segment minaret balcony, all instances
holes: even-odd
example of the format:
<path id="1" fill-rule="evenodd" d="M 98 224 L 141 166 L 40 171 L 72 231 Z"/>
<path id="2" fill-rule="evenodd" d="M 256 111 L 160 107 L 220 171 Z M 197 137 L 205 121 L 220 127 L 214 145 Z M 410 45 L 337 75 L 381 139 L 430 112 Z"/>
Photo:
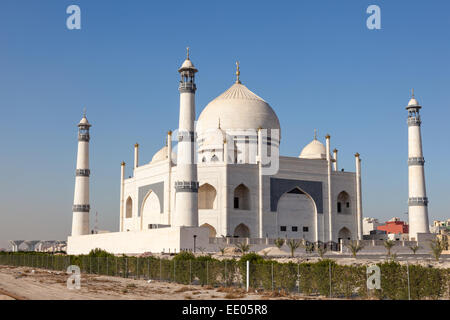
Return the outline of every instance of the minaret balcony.
<path id="1" fill-rule="evenodd" d="M 179 91 L 182 92 L 194 92 L 196 91 L 196 87 L 195 83 L 191 82 L 180 82 L 179 87 Z"/>
<path id="2" fill-rule="evenodd" d="M 418 165 L 424 165 L 425 161 L 423 157 L 412 157 L 408 159 L 408 164 L 409 166 Z"/>
<path id="3" fill-rule="evenodd" d="M 90 169 L 77 169 L 76 172 L 76 176 L 78 176 L 89 177 L 90 175 Z"/>
<path id="4" fill-rule="evenodd" d="M 82 141 L 89 142 L 90 138 L 89 134 L 79 134 L 78 137 L 78 141 Z"/>
<path id="5" fill-rule="evenodd" d="M 176 181 L 175 184 L 175 188 L 177 192 L 198 192 L 199 184 L 199 182 L 197 181 Z"/>
<path id="6" fill-rule="evenodd" d="M 410 126 L 420 126 L 421 122 L 420 117 L 409 117 L 407 121 L 409 127 Z"/>
<path id="7" fill-rule="evenodd" d="M 426 197 L 410 197 L 408 200 L 408 205 L 411 206 L 427 206 L 428 204 L 428 198 Z"/>
<path id="8" fill-rule="evenodd" d="M 90 206 L 89 204 L 85 205 L 76 205 L 74 204 L 72 208 L 72 211 L 75 212 L 89 212 L 90 210 Z"/>

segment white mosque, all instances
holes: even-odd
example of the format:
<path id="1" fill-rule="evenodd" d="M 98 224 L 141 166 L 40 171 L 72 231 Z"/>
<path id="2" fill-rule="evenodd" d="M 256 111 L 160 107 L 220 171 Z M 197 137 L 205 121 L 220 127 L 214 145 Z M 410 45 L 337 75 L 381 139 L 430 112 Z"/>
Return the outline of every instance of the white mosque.
<path id="1" fill-rule="evenodd" d="M 274 110 L 267 102 L 247 88 L 240 80 L 239 64 L 237 63 L 236 82 L 223 93 L 209 103 L 202 111 L 195 126 L 195 75 L 197 71 L 189 57 L 189 52 L 179 71 L 181 78 L 179 83 L 180 103 L 178 132 L 168 132 L 167 144 L 154 154 L 150 162 L 143 163 L 139 161 L 139 145 L 135 144 L 135 154 L 133 176 L 125 179 L 125 163 L 121 164 L 120 199 L 120 231 L 98 234 L 90 234 L 89 219 L 89 131 L 91 126 L 85 115 L 79 124 L 78 152 L 73 215 L 72 235 L 68 239 L 68 254 L 86 253 L 97 247 L 116 253 L 133 253 L 190 250 L 196 245 L 207 248 L 212 243 L 211 238 L 229 237 L 271 239 L 280 237 L 302 239 L 310 241 L 337 242 L 341 239 L 362 239 L 361 161 L 359 154 L 355 154 L 355 172 L 341 171 L 338 166 L 338 150 L 331 151 L 330 135 L 325 136 L 325 145 L 314 134 L 314 139 L 302 149 L 298 157 L 279 156 L 279 148 L 282 138 L 279 120 Z M 175 149 L 172 145 L 172 136 L 178 143 Z"/>

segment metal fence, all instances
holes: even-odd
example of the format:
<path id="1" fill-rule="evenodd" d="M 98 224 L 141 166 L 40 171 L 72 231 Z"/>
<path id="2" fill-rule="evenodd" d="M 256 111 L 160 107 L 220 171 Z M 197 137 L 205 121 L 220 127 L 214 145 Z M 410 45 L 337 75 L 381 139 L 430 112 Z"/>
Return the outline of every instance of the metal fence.
<path id="1" fill-rule="evenodd" d="M 380 276 L 381 286 L 380 290 L 369 290 L 367 285 L 369 277 L 366 266 L 347 266 L 339 265 L 331 260 L 323 260 L 316 263 L 280 263 L 269 261 L 249 264 L 248 280 L 249 288 L 255 290 L 273 293 L 295 293 L 307 296 L 317 295 L 336 298 L 368 298 L 372 297 L 380 299 L 450 299 L 450 269 L 441 269 L 425 267 L 418 265 L 403 265 L 393 262 L 387 262 L 379 264 L 381 272 Z M 247 281 L 247 265 L 244 261 L 230 260 L 199 259 L 193 260 L 162 259 L 151 257 L 111 257 L 17 254 L 0 255 L 0 265 L 21 266 L 61 271 L 65 272 L 70 265 L 79 265 L 82 274 L 93 274 L 138 279 L 166 281 L 189 285 L 193 284 L 217 287 L 236 287 L 245 288 Z"/>

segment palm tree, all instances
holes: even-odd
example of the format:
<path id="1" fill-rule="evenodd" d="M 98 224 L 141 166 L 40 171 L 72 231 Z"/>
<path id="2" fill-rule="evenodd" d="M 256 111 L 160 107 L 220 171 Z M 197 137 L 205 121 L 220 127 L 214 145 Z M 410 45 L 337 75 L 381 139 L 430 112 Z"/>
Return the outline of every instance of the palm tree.
<path id="1" fill-rule="evenodd" d="M 250 245 L 245 243 L 243 243 L 239 242 L 235 244 L 238 250 L 243 254 L 249 251 L 250 249 Z"/>
<path id="2" fill-rule="evenodd" d="M 416 244 L 416 245 L 409 246 L 409 247 L 415 256 L 416 253 L 421 247 Z"/>
<path id="3" fill-rule="evenodd" d="M 383 244 L 384 244 L 384 245 L 387 250 L 387 255 L 390 256 L 391 256 L 391 251 L 392 247 L 396 246 L 395 245 L 395 241 L 391 240 L 385 240 Z"/>
<path id="4" fill-rule="evenodd" d="M 300 241 L 296 241 L 295 239 L 290 239 L 287 241 L 287 245 L 290 249 L 291 253 L 291 257 L 294 257 L 294 253 L 296 249 L 300 247 L 301 243 Z"/>
<path id="5" fill-rule="evenodd" d="M 274 242 L 277 248 L 280 249 L 282 249 L 280 248 L 284 245 L 285 241 L 283 238 L 277 238 Z"/>
<path id="6" fill-rule="evenodd" d="M 356 258 L 357 253 L 363 249 L 365 247 L 357 241 L 353 240 L 346 245 L 351 251 L 354 258 Z"/>
<path id="7" fill-rule="evenodd" d="M 321 259 L 323 259 L 324 256 L 327 251 L 327 248 L 323 245 L 317 244 L 315 247 L 315 248 L 317 251 Z"/>
<path id="8" fill-rule="evenodd" d="M 219 247 L 219 252 L 220 250 L 222 257 L 224 255 L 226 247 Z"/>
<path id="9" fill-rule="evenodd" d="M 445 249 L 445 245 L 443 241 L 441 239 L 437 238 L 433 240 L 432 239 L 430 244 L 431 252 L 431 253 L 434 257 L 436 261 L 439 261 L 441 255 L 443 250 Z"/>

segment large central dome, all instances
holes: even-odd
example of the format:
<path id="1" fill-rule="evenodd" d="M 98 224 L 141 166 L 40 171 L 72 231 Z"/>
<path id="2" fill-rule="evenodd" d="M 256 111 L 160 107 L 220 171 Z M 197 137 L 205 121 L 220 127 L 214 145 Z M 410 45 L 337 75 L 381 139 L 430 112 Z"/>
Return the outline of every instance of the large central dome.
<path id="1" fill-rule="evenodd" d="M 197 124 L 197 131 L 201 133 L 216 129 L 219 127 L 224 130 L 241 130 L 252 129 L 257 130 L 258 128 L 267 129 L 280 129 L 280 125 L 278 117 L 268 103 L 252 92 L 238 81 L 229 88 L 229 89 L 213 100 L 207 105 L 200 115 Z"/>

